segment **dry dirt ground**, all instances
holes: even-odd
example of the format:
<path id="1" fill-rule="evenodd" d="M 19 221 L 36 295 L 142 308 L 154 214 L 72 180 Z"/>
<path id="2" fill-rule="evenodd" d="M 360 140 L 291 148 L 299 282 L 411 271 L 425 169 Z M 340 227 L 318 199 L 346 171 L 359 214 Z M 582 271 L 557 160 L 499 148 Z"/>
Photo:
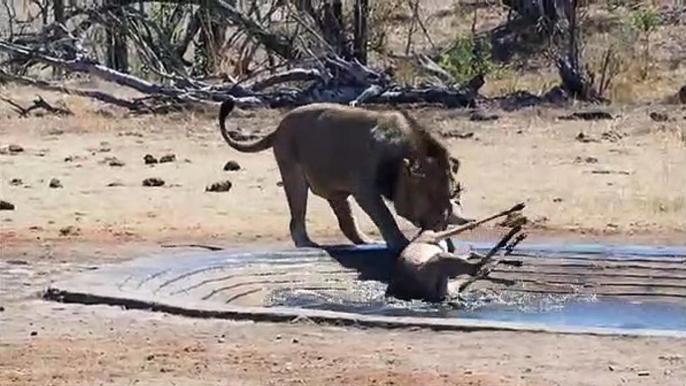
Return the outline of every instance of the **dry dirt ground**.
<path id="1" fill-rule="evenodd" d="M 457 333 L 328 327 L 303 323 L 279 324 L 201 320 L 101 306 L 66 305 L 39 300 L 40 291 L 54 278 L 159 250 L 161 242 L 222 244 L 277 243 L 289 246 L 287 206 L 272 153 L 239 154 L 222 142 L 213 112 L 159 117 L 129 117 L 115 111 L 103 111 L 80 100 L 64 98 L 77 117 L 33 117 L 21 119 L 7 110 L 0 111 L 0 149 L 19 144 L 24 151 L 0 153 L 0 198 L 15 204 L 14 211 L 0 211 L 0 385 L 297 385 L 683 385 L 686 378 L 686 339 L 634 338 L 495 332 Z M 466 138 L 445 138 L 452 152 L 464 161 L 465 205 L 470 215 L 481 216 L 523 200 L 528 203 L 527 214 L 534 221 L 531 240 L 555 239 L 610 242 L 683 244 L 686 239 L 686 110 L 662 107 L 673 120 L 660 123 L 650 120 L 647 108 L 614 110 L 615 120 L 591 122 L 556 120 L 567 112 L 539 109 L 505 115 L 497 122 L 475 123 L 452 111 L 421 110 L 415 113 L 437 132 L 463 134 Z M 315 241 L 342 240 L 331 212 L 322 199 L 310 195 L 308 226 Z M 271 130 L 282 111 L 239 111 L 232 115 L 229 122 L 246 130 Z M 206 185 L 228 179 L 233 183 L 230 192 L 205 192 Z M 175 161 L 145 166 L 143 159 L 147 153 L 157 158 L 174 153 Z M 153 177 L 164 179 L 164 187 L 143 187 L 142 180 Z M 369 220 L 355 207 L 365 229 L 379 238 Z M 223 171 L 225 162 L 235 159 L 242 168 L 237 171 Z M 470 233 L 470 239 L 488 238 L 494 232 L 487 230 Z M 576 139 L 580 131 L 595 141 L 583 142 Z M 61 187 L 49 188 L 52 178 L 59 179 Z"/>

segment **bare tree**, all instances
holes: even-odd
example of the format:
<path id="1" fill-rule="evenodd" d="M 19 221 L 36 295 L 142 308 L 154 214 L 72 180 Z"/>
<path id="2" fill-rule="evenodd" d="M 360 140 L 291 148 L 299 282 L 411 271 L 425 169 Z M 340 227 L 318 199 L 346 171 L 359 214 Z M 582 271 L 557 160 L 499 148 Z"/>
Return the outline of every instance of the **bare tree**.
<path id="1" fill-rule="evenodd" d="M 368 4 L 368 0 L 355 0 L 354 17 L 354 37 L 353 50 L 355 58 L 363 64 L 367 64 L 367 54 L 368 32 L 367 18 L 369 10 Z"/>
<path id="2" fill-rule="evenodd" d="M 123 16 L 121 9 L 124 5 L 123 0 L 106 0 L 105 4 L 110 7 L 110 11 L 118 22 L 113 23 L 108 26 L 106 34 L 107 48 L 107 66 L 122 72 L 128 72 L 129 64 L 128 58 L 127 41 L 125 32 L 126 28 L 126 20 Z"/>

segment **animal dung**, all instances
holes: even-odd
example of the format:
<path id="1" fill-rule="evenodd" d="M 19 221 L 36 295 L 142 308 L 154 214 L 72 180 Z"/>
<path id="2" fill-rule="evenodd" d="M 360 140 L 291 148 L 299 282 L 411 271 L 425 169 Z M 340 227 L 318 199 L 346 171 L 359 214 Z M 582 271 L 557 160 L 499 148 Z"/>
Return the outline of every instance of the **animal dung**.
<path id="1" fill-rule="evenodd" d="M 175 154 L 167 154 L 160 157 L 159 162 L 160 163 L 176 162 L 176 158 Z"/>
<path id="2" fill-rule="evenodd" d="M 241 169 L 240 165 L 236 161 L 232 160 L 230 160 L 224 165 L 223 170 L 226 171 L 237 171 Z"/>
<path id="3" fill-rule="evenodd" d="M 143 158 L 146 165 L 159 163 L 158 162 L 158 161 L 155 157 L 150 154 L 146 154 Z"/>
<path id="4" fill-rule="evenodd" d="M 232 182 L 228 180 L 224 180 L 226 181 L 217 182 L 210 185 L 206 187 L 205 191 L 208 192 L 228 192 L 232 187 Z"/>
<path id="5" fill-rule="evenodd" d="M 15 208 L 14 204 L 4 200 L 0 200 L 0 210 L 14 210 Z"/>
<path id="6" fill-rule="evenodd" d="M 153 177 L 151 178 L 147 178 L 143 180 L 142 185 L 148 187 L 157 187 L 165 185 L 165 181 L 160 178 Z"/>
<path id="7" fill-rule="evenodd" d="M 10 154 L 14 154 L 24 152 L 24 148 L 22 146 L 14 144 L 10 144 L 7 148 L 7 150 Z"/>

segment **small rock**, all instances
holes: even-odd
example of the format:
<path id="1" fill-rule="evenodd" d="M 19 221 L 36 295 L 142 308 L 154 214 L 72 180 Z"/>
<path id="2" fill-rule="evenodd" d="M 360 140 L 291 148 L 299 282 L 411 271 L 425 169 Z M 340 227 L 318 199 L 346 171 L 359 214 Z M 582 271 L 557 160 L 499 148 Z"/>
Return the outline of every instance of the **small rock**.
<path id="1" fill-rule="evenodd" d="M 165 163 L 172 162 L 176 161 L 176 156 L 173 154 L 165 154 L 167 155 L 163 155 L 159 160 L 159 163 Z"/>
<path id="2" fill-rule="evenodd" d="M 297 338 L 293 338 L 292 341 L 292 343 L 296 344 L 300 342 L 299 341 Z"/>
<path id="3" fill-rule="evenodd" d="M 62 228 L 59 231 L 60 235 L 62 236 L 77 235 L 79 232 L 78 228 L 74 228 L 76 227 L 70 225 Z"/>
<path id="4" fill-rule="evenodd" d="M 653 121 L 658 122 L 665 122 L 669 120 L 669 116 L 665 113 L 659 112 L 650 112 L 649 116 Z"/>
<path id="5" fill-rule="evenodd" d="M 279 334 L 278 333 L 275 337 L 275 340 L 281 340 L 282 336 Z"/>
<path id="6" fill-rule="evenodd" d="M 575 138 L 578 141 L 583 143 L 598 142 L 600 142 L 598 140 L 587 135 L 583 132 L 579 132 Z"/>
<path id="7" fill-rule="evenodd" d="M 650 372 L 648 371 L 641 371 L 636 375 L 641 376 L 649 376 L 650 374 Z"/>
<path id="8" fill-rule="evenodd" d="M 159 178 L 153 177 L 151 178 L 147 178 L 143 180 L 142 185 L 148 187 L 157 187 L 162 186 L 165 184 L 164 180 L 163 180 Z"/>
<path id="9" fill-rule="evenodd" d="M 117 187 L 124 186 L 123 182 L 115 181 L 105 185 L 108 187 Z"/>
<path id="10" fill-rule="evenodd" d="M 564 200 L 561 198 L 555 198 L 554 197 L 553 202 L 558 203 L 562 202 Z"/>
<path id="11" fill-rule="evenodd" d="M 7 149 L 8 149 L 9 153 L 14 154 L 24 152 L 24 148 L 22 146 L 14 144 L 10 144 Z"/>
<path id="12" fill-rule="evenodd" d="M 49 185 L 50 188 L 62 188 L 63 186 L 60 180 L 56 178 L 54 178 L 50 180 Z"/>
<path id="13" fill-rule="evenodd" d="M 104 141 L 100 142 L 100 147 L 96 150 L 99 152 L 110 152 L 111 150 L 110 144 L 108 142 Z"/>
<path id="14" fill-rule="evenodd" d="M 204 190 L 207 192 L 227 192 L 232 188 L 232 184 L 231 181 L 225 180 L 225 181 L 213 183 Z"/>
<path id="15" fill-rule="evenodd" d="M 677 94 L 678 99 L 681 104 L 686 104 L 686 85 L 685 85 L 681 87 Z"/>
<path id="16" fill-rule="evenodd" d="M 10 181 L 10 185 L 15 186 L 19 186 L 23 184 L 23 181 L 19 178 L 12 178 Z"/>
<path id="17" fill-rule="evenodd" d="M 4 312 L 5 310 L 6 309 L 2 306 L 0 306 L 0 312 Z"/>
<path id="18" fill-rule="evenodd" d="M 37 331 L 31 331 L 30 334 L 30 336 L 36 336 L 38 335 Z"/>
<path id="19" fill-rule="evenodd" d="M 224 166 L 223 170 L 226 171 L 237 171 L 241 169 L 240 165 L 235 161 L 233 160 L 229 160 Z"/>
<path id="20" fill-rule="evenodd" d="M 108 165 L 112 167 L 122 167 L 126 164 L 124 162 L 120 160 L 115 157 L 111 157 L 108 161 Z"/>
<path id="21" fill-rule="evenodd" d="M 585 163 L 593 164 L 598 163 L 598 158 L 589 156 L 590 157 L 581 157 L 577 156 L 575 159 L 575 162 L 580 163 L 584 162 Z"/>
<path id="22" fill-rule="evenodd" d="M 278 181 L 276 184 L 277 187 L 283 187 L 283 181 Z"/>
<path id="23" fill-rule="evenodd" d="M 64 134 L 64 131 L 60 129 L 50 129 L 48 132 L 49 135 L 60 135 Z"/>
<path id="24" fill-rule="evenodd" d="M 611 365 L 609 365 L 608 368 L 609 371 L 614 371 L 614 367 Z"/>
<path id="25" fill-rule="evenodd" d="M 146 154 L 143 159 L 146 165 L 159 163 L 158 162 L 158 161 L 155 157 L 150 154 Z"/>

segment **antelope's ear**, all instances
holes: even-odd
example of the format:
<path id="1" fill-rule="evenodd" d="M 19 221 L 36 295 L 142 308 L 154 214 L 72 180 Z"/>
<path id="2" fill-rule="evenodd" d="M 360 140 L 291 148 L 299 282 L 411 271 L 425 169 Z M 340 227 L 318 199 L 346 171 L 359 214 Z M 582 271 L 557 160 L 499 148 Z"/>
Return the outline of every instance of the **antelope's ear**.
<path id="1" fill-rule="evenodd" d="M 411 161 L 407 158 L 403 158 L 403 165 L 406 169 L 410 170 L 411 168 Z"/>
<path id="2" fill-rule="evenodd" d="M 417 160 L 411 160 L 407 158 L 403 158 L 403 167 L 406 171 L 409 176 L 416 178 L 421 178 L 425 177 L 425 176 L 419 163 Z"/>

